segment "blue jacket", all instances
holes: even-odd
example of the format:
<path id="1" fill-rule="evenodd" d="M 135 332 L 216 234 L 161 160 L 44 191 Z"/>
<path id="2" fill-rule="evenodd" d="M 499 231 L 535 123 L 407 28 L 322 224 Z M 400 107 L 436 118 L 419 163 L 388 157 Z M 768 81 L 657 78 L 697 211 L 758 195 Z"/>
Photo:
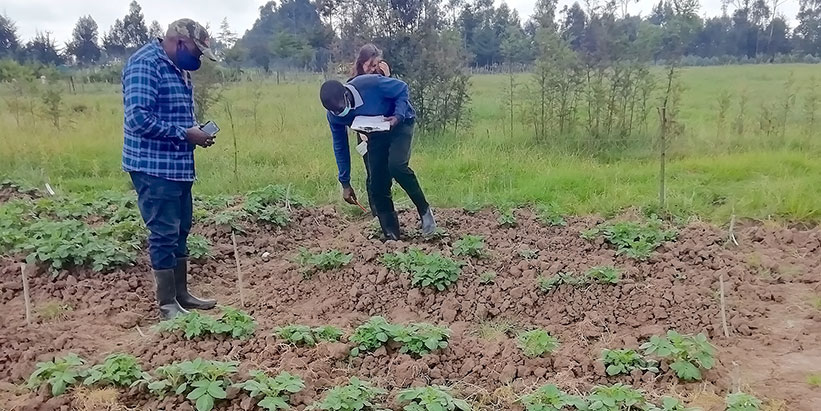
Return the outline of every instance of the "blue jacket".
<path id="1" fill-rule="evenodd" d="M 327 116 L 332 136 L 334 153 L 338 169 L 338 178 L 341 184 L 346 187 L 350 186 L 350 150 L 346 128 L 350 126 L 356 116 L 396 116 L 400 122 L 415 119 L 415 112 L 409 101 L 409 89 L 406 83 L 397 79 L 376 74 L 358 76 L 350 80 L 346 85 L 354 97 L 354 107 L 345 117 L 340 117 L 328 112 Z"/>

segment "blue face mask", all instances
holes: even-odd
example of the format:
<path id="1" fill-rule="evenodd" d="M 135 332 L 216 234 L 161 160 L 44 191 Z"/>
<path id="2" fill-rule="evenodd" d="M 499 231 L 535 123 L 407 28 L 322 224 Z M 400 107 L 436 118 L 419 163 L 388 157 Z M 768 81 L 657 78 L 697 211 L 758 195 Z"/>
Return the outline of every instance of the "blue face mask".
<path id="1" fill-rule="evenodd" d="M 344 117 L 349 114 L 349 113 L 351 109 L 349 106 L 347 106 L 340 112 L 335 114 L 335 115 L 340 117 Z"/>
<path id="2" fill-rule="evenodd" d="M 346 94 L 345 99 L 346 105 L 344 109 L 342 111 L 338 113 L 333 113 L 337 116 L 340 117 L 344 117 L 349 114 L 351 110 L 351 106 L 347 96 Z"/>
<path id="3" fill-rule="evenodd" d="M 178 67 L 184 70 L 191 71 L 195 71 L 199 69 L 201 65 L 201 61 L 199 57 L 190 52 L 183 42 L 179 42 L 177 49 L 176 58 Z"/>

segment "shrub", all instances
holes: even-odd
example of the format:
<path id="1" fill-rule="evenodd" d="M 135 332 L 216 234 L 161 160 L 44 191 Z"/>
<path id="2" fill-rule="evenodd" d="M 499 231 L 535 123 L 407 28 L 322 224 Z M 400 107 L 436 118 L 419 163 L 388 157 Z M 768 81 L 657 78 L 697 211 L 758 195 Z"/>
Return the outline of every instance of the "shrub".
<path id="1" fill-rule="evenodd" d="M 329 271 L 334 269 L 338 269 L 348 264 L 352 261 L 353 254 L 345 254 L 337 250 L 331 250 L 316 254 L 312 253 L 305 248 L 301 248 L 299 254 L 296 259 L 296 262 L 306 268 L 316 269 L 322 271 Z"/>
<path id="2" fill-rule="evenodd" d="M 537 209 L 537 220 L 542 224 L 546 226 L 566 226 L 566 221 L 564 217 L 559 213 L 555 205 L 549 204 L 551 205 L 540 205 Z"/>

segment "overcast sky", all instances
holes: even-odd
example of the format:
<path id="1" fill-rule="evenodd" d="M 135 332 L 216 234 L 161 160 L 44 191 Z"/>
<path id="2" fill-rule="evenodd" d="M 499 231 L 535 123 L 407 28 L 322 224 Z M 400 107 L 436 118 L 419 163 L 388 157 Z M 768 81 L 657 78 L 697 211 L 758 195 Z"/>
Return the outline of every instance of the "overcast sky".
<path id="1" fill-rule="evenodd" d="M 0 11 L 16 22 L 19 35 L 25 40 L 31 39 L 37 31 L 50 31 L 61 43 L 68 40 L 74 25 L 79 17 L 90 14 L 97 22 L 100 27 L 100 33 L 107 31 L 115 19 L 120 18 L 127 13 L 130 0 L 1 0 Z M 153 20 L 157 20 L 164 27 L 172 21 L 184 17 L 192 18 L 204 24 L 210 23 L 212 28 L 218 28 L 221 20 L 226 16 L 233 30 L 241 34 L 252 25 L 258 15 L 258 9 L 266 0 L 138 0 L 143 9 L 147 26 Z M 523 19 L 531 14 L 536 0 L 507 0 L 508 5 L 518 10 Z M 632 16 L 638 14 L 647 15 L 658 0 L 639 0 L 630 7 Z M 702 0 L 701 14 L 711 16 L 720 14 L 721 0 Z M 794 20 L 798 7 L 798 0 L 786 0 L 785 4 L 780 6 L 779 13 L 785 15 L 789 21 Z M 572 4 L 573 0 L 559 0 L 559 8 L 566 4 Z M 497 5 L 502 1 L 496 0 Z"/>

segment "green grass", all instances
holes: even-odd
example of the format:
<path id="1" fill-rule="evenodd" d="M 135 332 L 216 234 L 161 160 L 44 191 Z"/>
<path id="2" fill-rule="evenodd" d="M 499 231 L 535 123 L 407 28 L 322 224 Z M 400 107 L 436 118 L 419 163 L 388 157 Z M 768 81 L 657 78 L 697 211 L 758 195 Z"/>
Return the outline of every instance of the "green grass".
<path id="1" fill-rule="evenodd" d="M 819 66 L 803 65 L 758 65 L 683 69 L 680 77 L 685 88 L 681 112 L 684 134 L 672 141 L 668 167 L 667 195 L 669 211 L 682 215 L 697 215 L 714 222 L 726 223 L 732 215 L 762 219 L 817 221 L 821 218 L 821 163 L 817 161 L 821 146 L 821 137 L 807 133 L 803 111 L 804 89 L 800 87 L 785 137 L 769 138 L 758 133 L 757 115 L 762 104 L 781 104 L 784 80 L 792 72 L 797 84 L 806 83 Z M 511 134 L 502 100 L 505 75 L 474 76 L 470 128 L 442 136 L 417 135 L 412 163 L 430 200 L 438 206 L 462 207 L 468 200 L 490 205 L 552 203 L 569 214 L 614 213 L 629 206 L 655 207 L 658 195 L 658 165 L 652 148 L 658 115 L 650 113 L 648 135 L 623 151 L 592 155 L 568 149 L 560 144 L 536 145 L 519 113 Z M 233 86 L 224 95 L 233 105 L 239 162 L 238 175 L 233 174 L 232 128 L 220 102 L 210 116 L 223 128 L 214 147 L 197 151 L 198 180 L 194 191 L 199 194 L 242 193 L 271 184 L 289 184 L 318 203 L 341 203 L 328 128 L 317 95 L 321 77 L 305 77 L 300 80 L 279 85 L 271 82 Z M 66 124 L 59 133 L 42 115 L 23 114 L 19 128 L 8 109 L 0 110 L 0 127 L 6 131 L 0 139 L 0 177 L 39 186 L 48 181 L 59 191 L 128 190 L 130 181 L 120 168 L 122 137 L 122 112 L 119 86 L 93 85 L 84 94 L 65 94 Z M 718 135 L 715 117 L 717 96 L 725 90 L 733 94 L 726 132 Z M 740 136 L 729 130 L 737 110 L 737 95 L 745 88 L 749 99 L 745 125 L 748 132 Z M 353 151 L 353 181 L 363 194 L 364 174 L 361 158 Z M 253 89 L 262 89 L 256 124 L 253 119 Z M 89 111 L 76 115 L 72 108 L 82 103 Z M 519 84 L 528 81 L 529 75 L 517 75 Z M 0 86 L 0 98 L 9 92 Z"/>

